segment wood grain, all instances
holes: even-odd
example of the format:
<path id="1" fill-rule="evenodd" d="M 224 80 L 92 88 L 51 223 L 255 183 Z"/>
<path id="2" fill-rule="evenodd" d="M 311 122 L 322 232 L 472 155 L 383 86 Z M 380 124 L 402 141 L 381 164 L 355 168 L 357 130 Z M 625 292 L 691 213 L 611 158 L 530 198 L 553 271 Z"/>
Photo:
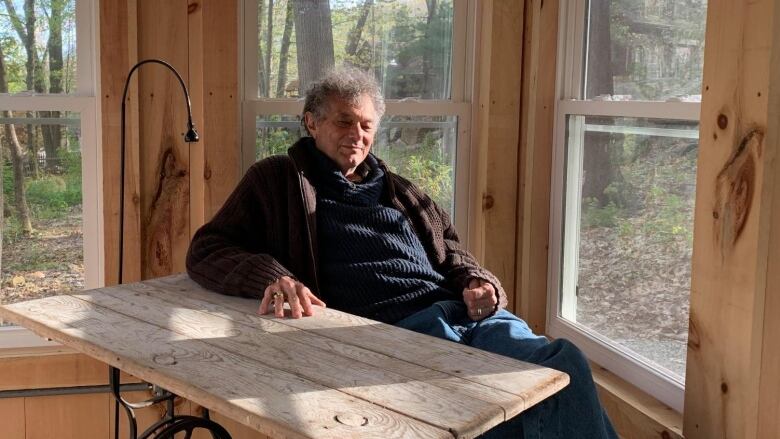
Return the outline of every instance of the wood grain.
<path id="1" fill-rule="evenodd" d="M 107 438 L 109 431 L 109 421 L 107 415 L 109 394 L 87 394 L 85 395 L 67 395 L 24 398 L 25 410 L 27 414 L 26 431 L 25 439 L 64 439 Z"/>
<path id="2" fill-rule="evenodd" d="M 358 400 L 304 379 L 259 364 L 244 357 L 136 320 L 70 296 L 57 296 L 7 306 L 0 310 L 0 314 L 42 335 L 77 348 L 92 356 L 164 387 L 180 395 L 250 426 L 269 436 L 282 435 L 292 437 L 390 437 L 394 436 L 447 437 L 449 433 Z M 368 431 L 360 425 L 348 425 L 338 422 L 340 413 L 344 417 L 357 415 L 373 428 Z M 232 377 L 215 381 L 214 377 Z"/>
<path id="3" fill-rule="evenodd" d="M 492 426 L 504 421 L 504 410 L 499 406 L 484 402 L 466 393 L 460 393 L 401 375 L 390 369 L 375 366 L 323 349 L 318 348 L 222 317 L 165 302 L 155 296 L 116 289 L 103 289 L 100 293 L 75 295 L 79 298 L 129 316 L 134 317 L 240 355 L 254 359 L 259 363 L 312 381 L 453 432 L 458 436 L 476 436 Z M 515 398 L 520 405 L 523 401 Z"/>
<path id="4" fill-rule="evenodd" d="M 515 273 L 516 279 L 516 313 L 524 319 L 536 334 L 546 333 L 548 253 L 552 160 L 555 107 L 556 56 L 558 27 L 559 1 L 548 1 L 534 0 L 526 2 L 526 10 L 523 57 L 522 109 L 520 133 L 518 211 L 517 232 L 518 240 Z"/>
<path id="5" fill-rule="evenodd" d="M 761 368 L 763 348 L 777 343 L 777 333 L 765 338 L 765 300 L 776 292 L 767 289 L 769 231 L 778 226 L 771 221 L 773 160 L 777 146 L 776 108 L 769 107 L 767 100 L 778 92 L 772 85 L 780 82 L 780 72 L 777 66 L 777 24 L 775 20 L 780 2 L 773 0 L 745 1 L 709 1 L 706 36 L 694 228 L 692 283 L 686 381 L 684 436 L 693 439 L 745 438 L 770 437 L 757 435 L 759 397 L 765 380 L 777 375 L 777 369 L 765 373 Z"/>
<path id="6" fill-rule="evenodd" d="M 7 439 L 25 439 L 25 419 L 24 398 L 10 398 L 6 399 L 0 399 L 0 419 L 4 420 L 0 424 L 0 437 Z"/>
<path id="7" fill-rule="evenodd" d="M 183 274 L 149 281 L 143 285 L 162 287 L 171 294 L 185 295 L 242 312 L 253 319 L 269 320 L 343 343 L 379 353 L 490 387 L 523 397 L 527 408 L 568 384 L 568 376 L 560 372 L 527 363 L 518 362 L 510 358 L 406 330 L 330 309 L 317 309 L 326 320 L 309 318 L 280 320 L 269 316 L 256 316 L 249 314 L 255 310 L 256 301 L 217 294 L 204 289 Z"/>

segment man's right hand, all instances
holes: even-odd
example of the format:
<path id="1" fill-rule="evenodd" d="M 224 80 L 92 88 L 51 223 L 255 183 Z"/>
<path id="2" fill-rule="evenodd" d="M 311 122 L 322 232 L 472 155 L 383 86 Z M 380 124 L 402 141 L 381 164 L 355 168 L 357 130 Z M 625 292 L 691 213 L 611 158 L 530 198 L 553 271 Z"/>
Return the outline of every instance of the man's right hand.
<path id="1" fill-rule="evenodd" d="M 293 279 L 288 276 L 283 276 L 265 289 L 264 294 L 259 307 L 258 313 L 262 315 L 273 312 L 277 318 L 284 318 L 284 301 L 290 304 L 292 318 L 300 318 L 303 316 L 310 316 L 314 314 L 314 305 L 325 307 L 327 305 L 318 298 L 302 283 Z"/>

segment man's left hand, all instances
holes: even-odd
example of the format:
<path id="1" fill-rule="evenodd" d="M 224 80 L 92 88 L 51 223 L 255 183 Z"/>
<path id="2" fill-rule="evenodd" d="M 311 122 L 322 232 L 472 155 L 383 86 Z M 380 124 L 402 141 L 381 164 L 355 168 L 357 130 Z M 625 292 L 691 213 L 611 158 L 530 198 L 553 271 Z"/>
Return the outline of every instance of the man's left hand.
<path id="1" fill-rule="evenodd" d="M 463 298 L 468 310 L 468 314 L 471 319 L 475 321 L 479 321 L 493 314 L 497 308 L 498 300 L 494 286 L 489 282 L 483 279 L 474 278 L 469 281 L 468 287 L 463 290 Z"/>

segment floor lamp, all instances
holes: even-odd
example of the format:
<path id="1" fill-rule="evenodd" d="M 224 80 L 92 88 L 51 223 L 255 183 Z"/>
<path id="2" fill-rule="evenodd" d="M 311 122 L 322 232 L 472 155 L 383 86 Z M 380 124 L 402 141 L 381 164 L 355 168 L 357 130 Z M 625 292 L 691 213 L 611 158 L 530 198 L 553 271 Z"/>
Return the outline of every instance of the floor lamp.
<path id="1" fill-rule="evenodd" d="M 119 263 L 118 284 L 123 284 L 123 245 L 124 241 L 123 237 L 124 233 L 124 197 L 126 150 L 126 133 L 125 129 L 126 123 L 126 102 L 128 89 L 131 78 L 133 74 L 140 66 L 150 63 L 154 63 L 162 65 L 168 68 L 177 78 L 181 86 L 184 96 L 188 115 L 187 130 L 184 136 L 184 141 L 190 143 L 199 141 L 199 135 L 195 129 L 192 117 L 190 96 L 186 86 L 182 78 L 175 68 L 168 63 L 159 59 L 147 59 L 139 62 L 132 67 L 128 74 L 124 87 L 121 108 L 121 139 L 120 162 L 120 195 L 119 218 Z"/>
<path id="2" fill-rule="evenodd" d="M 214 439 L 230 439 L 229 433 L 222 427 L 208 418 L 208 411 L 204 411 L 204 417 L 186 416 L 175 415 L 173 402 L 175 395 L 162 389 L 155 387 L 155 395 L 149 400 L 133 403 L 126 400 L 120 396 L 120 374 L 117 368 L 109 366 L 109 381 L 115 401 L 115 435 L 117 439 L 119 435 L 119 406 L 122 405 L 128 416 L 130 435 L 131 439 L 145 439 L 153 436 L 158 439 L 173 438 L 177 432 L 185 432 L 187 438 L 191 436 L 193 430 L 198 428 L 208 430 Z M 147 59 L 139 62 L 130 69 L 124 87 L 121 108 L 120 190 L 119 227 L 119 263 L 118 284 L 123 284 L 124 202 L 126 150 L 126 106 L 127 92 L 132 75 L 140 66 L 150 63 L 155 63 L 166 67 L 175 75 L 181 86 L 184 96 L 188 115 L 187 130 L 184 136 L 184 141 L 188 143 L 198 142 L 199 138 L 192 119 L 191 102 L 187 88 L 182 78 L 173 66 L 166 62 L 158 59 Z M 165 416 L 151 426 L 138 437 L 136 418 L 134 411 L 161 402 L 166 402 L 167 407 Z"/>

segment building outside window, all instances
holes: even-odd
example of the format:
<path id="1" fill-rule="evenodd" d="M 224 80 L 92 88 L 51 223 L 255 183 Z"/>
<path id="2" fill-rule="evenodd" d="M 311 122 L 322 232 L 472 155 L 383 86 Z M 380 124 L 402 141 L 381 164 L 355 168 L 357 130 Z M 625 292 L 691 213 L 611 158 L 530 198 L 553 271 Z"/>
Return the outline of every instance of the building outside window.
<path id="1" fill-rule="evenodd" d="M 102 284 L 98 157 L 94 41 L 95 5 L 92 0 L 8 0 L 0 4 L 0 152 L 2 168 L 2 246 L 0 250 L 0 303 L 5 304 L 90 287 L 97 287 Z M 0 347 L 8 347 L 20 328 L 0 328 Z"/>
<path id="2" fill-rule="evenodd" d="M 552 336 L 570 338 L 585 350 L 589 357 L 681 412 L 685 371 L 697 154 L 706 2 L 698 0 L 575 0 L 562 3 L 560 26 L 552 214 L 548 329 Z"/>
<path id="3" fill-rule="evenodd" d="M 244 168 L 269 155 L 282 154 L 304 133 L 300 121 L 304 93 L 309 83 L 334 66 L 354 66 L 372 73 L 380 85 L 388 105 L 372 150 L 394 171 L 408 178 L 421 187 L 464 228 L 467 219 L 468 149 L 470 143 L 471 101 L 470 49 L 473 36 L 473 2 L 465 0 L 339 0 L 304 2 L 289 0 L 246 0 L 244 4 L 243 78 L 244 94 L 242 113 Z"/>

